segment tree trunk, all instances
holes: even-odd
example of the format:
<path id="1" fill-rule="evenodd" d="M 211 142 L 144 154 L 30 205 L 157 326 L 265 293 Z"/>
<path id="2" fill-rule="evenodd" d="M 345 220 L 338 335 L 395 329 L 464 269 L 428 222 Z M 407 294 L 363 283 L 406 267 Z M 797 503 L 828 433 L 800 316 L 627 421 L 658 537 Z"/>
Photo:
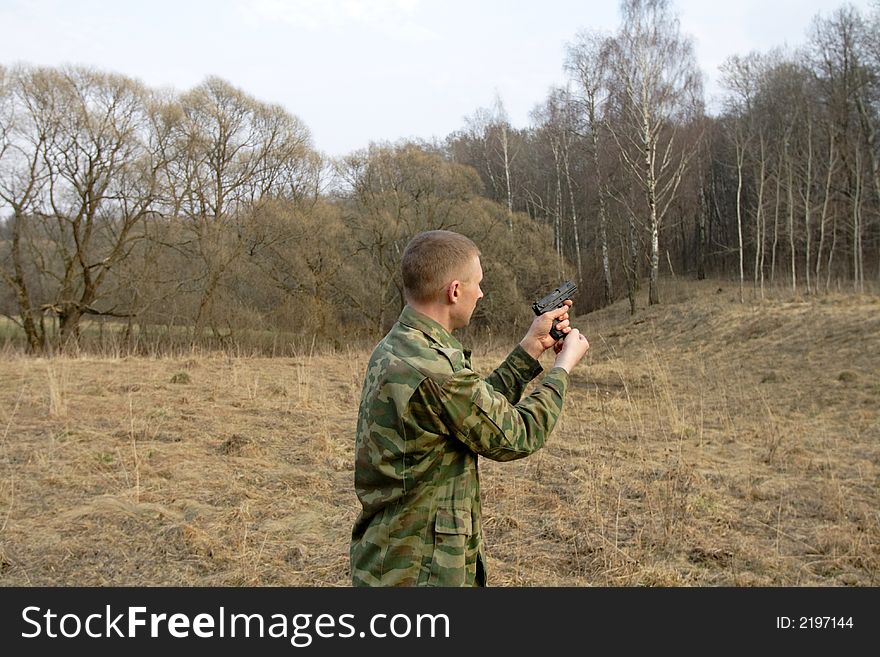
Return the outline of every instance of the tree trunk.
<path id="1" fill-rule="evenodd" d="M 744 260 L 742 230 L 742 200 L 744 146 L 738 143 L 737 148 L 737 177 L 736 210 L 738 245 L 739 280 L 740 303 L 744 303 Z"/>
<path id="2" fill-rule="evenodd" d="M 788 204 L 788 226 L 789 234 L 790 262 L 792 293 L 797 294 L 796 255 L 796 248 L 794 230 L 794 201 L 792 164 L 786 148 L 786 162 L 788 182 L 787 188 Z"/>
<path id="3" fill-rule="evenodd" d="M 760 299 L 764 299 L 764 274 L 763 270 L 764 258 L 764 227 L 765 219 L 763 210 L 764 202 L 764 191 L 766 179 L 766 164 L 764 154 L 764 144 L 763 135 L 760 138 L 760 159 L 758 173 L 758 188 L 755 227 L 756 234 L 755 241 L 756 245 L 754 270 L 755 286 L 759 287 Z"/>
<path id="4" fill-rule="evenodd" d="M 658 285 L 659 261 L 659 219 L 657 213 L 657 183 L 655 166 L 656 144 L 650 132 L 649 123 L 646 116 L 644 127 L 644 135 L 646 170 L 646 188 L 650 222 L 651 238 L 651 261 L 649 289 L 649 305 L 655 305 L 660 303 Z"/>
<path id="5" fill-rule="evenodd" d="M 781 171 L 777 170 L 776 179 L 776 186 L 774 212 L 774 229 L 773 240 L 771 250 L 771 268 L 770 272 L 771 286 L 775 281 L 776 265 L 779 236 L 779 222 L 781 195 Z"/>
<path id="6" fill-rule="evenodd" d="M 17 210 L 12 219 L 12 230 L 11 253 L 13 264 L 13 275 L 10 280 L 4 275 L 10 285 L 15 291 L 19 309 L 19 313 L 27 342 L 29 353 L 39 353 L 45 346 L 45 331 L 36 324 L 28 286 L 25 276 L 21 253 L 21 226 L 22 216 Z"/>
<path id="7" fill-rule="evenodd" d="M 594 113 L 590 111 L 590 127 L 593 150 L 593 159 L 596 181 L 599 218 L 603 273 L 603 284 L 604 306 L 610 305 L 613 300 L 613 293 L 607 232 L 607 211 L 604 185 L 602 179 L 598 146 L 598 136 L 596 132 L 596 124 Z"/>
<path id="8" fill-rule="evenodd" d="M 821 278 L 822 257 L 826 233 L 826 225 L 831 194 L 831 187 L 836 157 L 834 149 L 834 137 L 829 135 L 829 152 L 826 181 L 819 230 L 819 243 L 816 256 L 815 275 L 815 283 L 817 291 L 820 284 Z"/>
<path id="9" fill-rule="evenodd" d="M 506 125 L 502 125 L 502 143 L 506 188 L 508 212 L 508 226 L 509 230 L 513 231 L 513 223 L 512 219 L 513 209 L 512 190 L 510 170 L 509 151 L 508 135 Z"/>
<path id="10" fill-rule="evenodd" d="M 856 147 L 855 152 L 856 161 L 855 172 L 855 190 L 853 202 L 853 270 L 854 288 L 856 292 L 864 292 L 864 277 L 862 243 L 862 223 L 861 212 L 863 189 L 860 151 Z"/>
<path id="11" fill-rule="evenodd" d="M 807 146 L 808 150 L 807 154 L 805 191 L 804 198 L 805 244 L 805 283 L 808 295 L 811 293 L 811 204 L 813 145 L 812 144 L 812 119 L 808 117 L 807 126 Z"/>
<path id="12" fill-rule="evenodd" d="M 570 171 L 569 162 L 569 149 L 566 144 L 563 151 L 563 160 L 569 192 L 573 233 L 573 237 L 577 268 L 578 272 L 578 283 L 582 285 L 583 279 L 583 273 L 582 258 L 579 237 L 578 221 L 577 217 L 575 199 L 573 189 L 573 183 Z"/>
<path id="13" fill-rule="evenodd" d="M 708 211 L 708 202 L 706 198 L 705 182 L 701 174 L 699 191 L 700 207 L 698 218 L 697 263 L 697 280 L 706 280 L 705 260 L 706 256 L 705 251 L 707 229 L 706 228 Z"/>

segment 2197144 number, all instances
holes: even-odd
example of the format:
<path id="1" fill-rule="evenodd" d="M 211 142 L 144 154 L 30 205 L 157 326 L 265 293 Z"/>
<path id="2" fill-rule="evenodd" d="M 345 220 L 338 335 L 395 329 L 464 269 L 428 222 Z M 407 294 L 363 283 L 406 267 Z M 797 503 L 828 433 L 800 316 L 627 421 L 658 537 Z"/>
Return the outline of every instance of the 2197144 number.
<path id="1" fill-rule="evenodd" d="M 776 617 L 776 625 L 777 629 L 852 629 L 854 625 L 853 617 L 836 616 L 801 616 L 797 617 L 781 616 Z"/>

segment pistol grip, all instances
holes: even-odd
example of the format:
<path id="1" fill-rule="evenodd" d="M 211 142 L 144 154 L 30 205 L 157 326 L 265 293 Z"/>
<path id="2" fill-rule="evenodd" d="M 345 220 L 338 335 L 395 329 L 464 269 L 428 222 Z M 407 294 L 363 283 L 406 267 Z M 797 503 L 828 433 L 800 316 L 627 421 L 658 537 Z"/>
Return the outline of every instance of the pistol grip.
<path id="1" fill-rule="evenodd" d="M 556 328 L 556 327 L 560 320 L 554 319 L 550 332 L 550 336 L 554 338 L 555 340 L 564 339 L 566 334 Z"/>

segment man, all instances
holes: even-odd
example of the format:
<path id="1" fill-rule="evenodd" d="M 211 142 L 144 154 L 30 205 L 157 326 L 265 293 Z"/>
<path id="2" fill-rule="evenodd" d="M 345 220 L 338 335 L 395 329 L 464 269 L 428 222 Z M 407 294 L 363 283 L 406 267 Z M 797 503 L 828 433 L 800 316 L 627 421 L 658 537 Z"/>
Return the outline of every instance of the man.
<path id="1" fill-rule="evenodd" d="M 478 454 L 500 462 L 525 457 L 542 447 L 560 414 L 570 372 L 590 347 L 587 339 L 569 325 L 570 300 L 561 308 L 536 317 L 523 340 L 485 381 L 472 370 L 469 353 L 450 333 L 467 325 L 482 294 L 479 250 L 469 238 L 451 231 L 435 230 L 417 234 L 407 245 L 401 260 L 406 305 L 394 327 L 374 349 L 365 376 L 356 434 L 355 488 L 363 509 L 353 528 L 350 552 L 353 585 L 360 586 L 482 586 L 486 583 L 477 464 Z M 550 347 L 557 353 L 555 364 L 532 394 L 520 400 L 526 385 L 542 370 L 537 358 Z M 558 341 L 549 335 L 554 318 L 566 337 Z"/>

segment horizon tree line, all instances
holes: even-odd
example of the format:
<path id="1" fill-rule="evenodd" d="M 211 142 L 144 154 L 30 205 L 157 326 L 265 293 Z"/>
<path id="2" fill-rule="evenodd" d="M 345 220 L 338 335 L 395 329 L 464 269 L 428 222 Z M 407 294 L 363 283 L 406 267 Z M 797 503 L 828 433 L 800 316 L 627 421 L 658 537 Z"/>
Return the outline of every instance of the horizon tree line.
<path id="1" fill-rule="evenodd" d="M 374 338 L 391 324 L 404 304 L 398 262 L 407 240 L 422 229 L 447 228 L 467 233 L 481 246 L 489 294 L 475 317 L 475 330 L 506 332 L 529 319 L 520 310 L 563 276 L 579 280 L 578 306 L 594 310 L 626 296 L 633 314 L 642 280 L 647 279 L 649 304 L 660 303 L 659 274 L 734 276 L 744 301 L 748 282 L 755 297 L 763 297 L 767 285 L 785 284 L 794 294 L 815 294 L 845 285 L 861 293 L 867 281 L 880 279 L 880 9 L 865 17 L 849 5 L 815 19 L 804 49 L 733 55 L 721 67 L 726 93 L 718 116 L 708 114 L 694 52 L 668 0 L 623 0 L 617 33 L 579 32 L 568 46 L 563 64 L 569 80 L 535 107 L 529 128 L 511 127 L 499 97 L 491 109 L 480 108 L 441 143 L 378 143 L 333 161 L 318 153 L 305 123 L 280 106 L 261 102 L 216 76 L 181 94 L 153 90 L 125 76 L 76 67 L 0 66 L 0 311 L 17 324 L 31 353 L 79 342 L 85 317 L 114 323 L 128 342 L 157 332 L 189 344 L 229 344 L 255 333 L 287 332 L 342 345 L 351 337 Z"/>

